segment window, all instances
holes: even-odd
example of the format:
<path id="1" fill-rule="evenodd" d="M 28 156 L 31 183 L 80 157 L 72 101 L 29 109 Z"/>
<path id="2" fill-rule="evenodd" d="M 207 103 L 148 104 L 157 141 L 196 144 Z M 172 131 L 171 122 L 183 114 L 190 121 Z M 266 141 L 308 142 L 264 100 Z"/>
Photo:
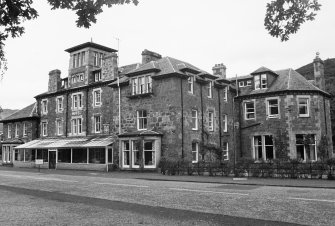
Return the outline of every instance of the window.
<path id="1" fill-rule="evenodd" d="M 129 141 L 124 141 L 122 142 L 123 158 L 123 167 L 129 167 L 130 165 L 130 145 Z"/>
<path id="2" fill-rule="evenodd" d="M 251 102 L 245 102 L 245 119 L 247 120 L 251 119 L 255 119 L 255 105 L 254 101 L 249 101 Z"/>
<path id="3" fill-rule="evenodd" d="M 239 87 L 244 87 L 245 86 L 244 81 L 240 81 L 239 83 Z"/>
<path id="4" fill-rule="evenodd" d="M 102 67 L 100 66 L 102 66 L 103 54 L 103 53 L 94 52 L 94 66 Z"/>
<path id="5" fill-rule="evenodd" d="M 16 138 L 19 137 L 19 131 L 18 124 L 15 124 L 15 136 Z"/>
<path id="6" fill-rule="evenodd" d="M 42 132 L 42 136 L 47 136 L 47 122 L 42 122 L 41 125 L 42 129 L 41 127 Z"/>
<path id="7" fill-rule="evenodd" d="M 193 142 L 192 145 L 192 163 L 197 163 L 198 161 L 198 156 L 199 144 L 195 142 Z"/>
<path id="8" fill-rule="evenodd" d="M 192 94 L 193 94 L 194 88 L 194 77 L 192 76 L 191 75 L 188 79 L 188 92 Z"/>
<path id="9" fill-rule="evenodd" d="M 71 163 L 71 149 L 58 149 L 58 157 L 57 161 L 59 162 L 66 163 Z"/>
<path id="10" fill-rule="evenodd" d="M 198 116 L 197 112 L 198 114 L 197 110 L 192 110 L 192 130 L 198 130 Z"/>
<path id="11" fill-rule="evenodd" d="M 72 67 L 75 68 L 79 67 L 84 65 L 85 61 L 85 52 L 81 52 L 79 53 L 73 54 L 72 57 Z"/>
<path id="12" fill-rule="evenodd" d="M 144 153 L 143 158 L 144 156 L 144 167 L 148 168 L 152 168 L 156 167 L 155 149 L 155 142 L 153 141 L 144 140 L 144 143 L 143 147 Z"/>
<path id="13" fill-rule="evenodd" d="M 147 114 L 146 110 L 139 110 L 141 111 L 137 111 L 137 129 L 140 130 L 146 130 L 147 128 Z"/>
<path id="14" fill-rule="evenodd" d="M 256 75 L 254 76 L 255 90 L 260 89 L 266 89 L 267 87 L 267 76 L 266 74 L 262 74 L 260 75 Z"/>
<path id="15" fill-rule="evenodd" d="M 61 119 L 57 119 L 56 122 L 56 134 L 58 135 L 62 135 L 63 133 L 63 129 L 62 120 Z"/>
<path id="16" fill-rule="evenodd" d="M 57 97 L 56 101 L 57 107 L 58 108 L 56 108 L 58 113 L 62 112 L 63 110 L 63 97 Z"/>
<path id="17" fill-rule="evenodd" d="M 273 142 L 273 139 L 271 135 L 262 135 L 264 136 L 258 135 L 260 136 L 254 136 L 254 144 L 253 142 L 254 156 L 255 160 L 270 160 L 275 158 Z"/>
<path id="18" fill-rule="evenodd" d="M 147 93 L 151 93 L 152 91 L 152 80 L 151 76 L 142 76 L 140 77 L 132 78 L 131 82 L 132 86 L 132 95 L 143 94 Z"/>
<path id="19" fill-rule="evenodd" d="M 226 86 L 223 91 L 224 92 L 223 95 L 223 100 L 225 101 L 229 100 L 227 99 L 228 97 L 228 87 Z"/>
<path id="20" fill-rule="evenodd" d="M 101 131 L 101 117 L 99 114 L 98 116 L 94 116 L 94 129 L 95 133 L 100 133 Z"/>
<path id="21" fill-rule="evenodd" d="M 94 74 L 94 78 L 95 82 L 101 81 L 102 77 L 101 76 L 101 71 L 99 70 L 100 71 L 95 71 Z"/>
<path id="22" fill-rule="evenodd" d="M 212 98 L 212 89 L 213 83 L 211 80 L 208 84 L 207 90 L 208 92 L 208 96 L 207 94 L 208 98 Z"/>
<path id="23" fill-rule="evenodd" d="M 72 151 L 72 163 L 87 163 L 87 148 L 73 148 Z"/>
<path id="24" fill-rule="evenodd" d="M 268 118 L 278 118 L 279 116 L 279 108 L 278 99 L 271 99 L 267 100 L 267 110 Z"/>
<path id="25" fill-rule="evenodd" d="M 222 154 L 223 160 L 229 160 L 229 153 L 228 146 L 228 142 L 223 142 L 222 148 L 223 156 Z"/>
<path id="26" fill-rule="evenodd" d="M 132 163 L 132 167 L 134 168 L 138 168 L 140 164 L 140 156 L 139 145 L 140 140 L 133 140 L 132 143 L 132 161 L 133 159 Z"/>
<path id="27" fill-rule="evenodd" d="M 309 98 L 298 98 L 298 105 L 299 117 L 309 117 Z"/>
<path id="28" fill-rule="evenodd" d="M 42 100 L 41 103 L 41 108 L 42 114 L 47 114 L 47 105 L 48 101 L 45 99 L 46 100 Z"/>
<path id="29" fill-rule="evenodd" d="M 316 161 L 317 159 L 316 144 L 315 135 L 313 134 L 296 134 L 296 149 L 297 159 L 301 159 L 304 161 Z"/>
<path id="30" fill-rule="evenodd" d="M 214 131 L 214 113 L 210 111 L 208 114 L 208 127 L 209 131 Z"/>
<path id="31" fill-rule="evenodd" d="M 223 118 L 222 124 L 223 132 L 227 132 L 228 124 L 227 114 L 225 114 L 224 113 Z"/>
<path id="32" fill-rule="evenodd" d="M 105 164 L 106 160 L 106 155 L 105 157 L 106 151 L 105 153 L 105 148 L 90 148 L 89 151 L 89 163 L 101 164 Z"/>
<path id="33" fill-rule="evenodd" d="M 71 120 L 71 124 L 72 134 L 75 135 L 80 135 L 82 132 L 82 119 L 80 118 L 76 118 Z"/>
<path id="34" fill-rule="evenodd" d="M 12 125 L 8 124 L 7 129 L 8 133 L 7 131 L 8 135 L 7 133 L 8 136 L 6 137 L 11 138 L 11 126 Z"/>
<path id="35" fill-rule="evenodd" d="M 93 90 L 94 106 L 101 106 L 101 89 L 97 89 L 99 90 Z"/>
<path id="36" fill-rule="evenodd" d="M 247 80 L 247 85 L 245 86 L 251 86 L 252 84 L 251 85 L 252 81 L 251 80 Z"/>
<path id="37" fill-rule="evenodd" d="M 83 97 L 84 96 L 80 93 L 76 93 L 78 94 L 73 94 L 72 97 L 72 106 L 73 110 L 78 110 L 78 108 L 82 108 L 83 106 L 83 101 L 82 103 Z"/>
<path id="38" fill-rule="evenodd" d="M 25 123 L 23 123 L 23 136 L 27 136 L 27 124 Z"/>
<path id="39" fill-rule="evenodd" d="M 48 149 L 37 149 L 36 152 L 37 152 L 36 155 L 37 153 L 36 159 L 43 159 L 43 162 L 48 162 Z"/>

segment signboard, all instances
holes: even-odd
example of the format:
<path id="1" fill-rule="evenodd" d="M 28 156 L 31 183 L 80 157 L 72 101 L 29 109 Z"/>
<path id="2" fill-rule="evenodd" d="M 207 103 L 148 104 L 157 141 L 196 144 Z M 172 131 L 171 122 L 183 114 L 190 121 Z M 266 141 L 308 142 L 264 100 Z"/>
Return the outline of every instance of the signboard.
<path id="1" fill-rule="evenodd" d="M 35 164 L 38 165 L 43 165 L 43 159 L 35 159 Z"/>

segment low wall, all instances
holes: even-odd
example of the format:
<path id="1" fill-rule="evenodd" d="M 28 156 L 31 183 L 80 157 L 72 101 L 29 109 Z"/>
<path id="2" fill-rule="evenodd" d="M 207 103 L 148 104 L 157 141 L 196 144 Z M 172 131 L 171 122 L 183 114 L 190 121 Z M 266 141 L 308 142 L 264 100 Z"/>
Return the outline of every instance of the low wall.
<path id="1" fill-rule="evenodd" d="M 57 163 L 56 165 L 56 169 L 66 169 L 83 170 L 87 170 L 102 171 L 106 171 L 107 167 L 105 164 L 97 164 L 75 163 Z"/>
<path id="2" fill-rule="evenodd" d="M 23 168 L 34 168 L 36 166 L 37 169 L 38 167 L 39 166 L 34 163 L 36 162 L 28 162 L 18 161 L 14 161 L 13 164 L 14 167 Z M 44 168 L 45 169 L 49 168 L 49 165 L 47 161 L 46 163 L 45 163 L 42 165 L 40 165 L 40 168 Z"/>

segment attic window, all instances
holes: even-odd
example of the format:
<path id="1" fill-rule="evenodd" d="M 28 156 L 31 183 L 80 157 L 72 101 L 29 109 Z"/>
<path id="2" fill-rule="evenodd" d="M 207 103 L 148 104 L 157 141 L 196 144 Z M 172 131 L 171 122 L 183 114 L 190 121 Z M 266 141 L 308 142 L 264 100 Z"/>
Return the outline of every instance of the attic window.
<path id="1" fill-rule="evenodd" d="M 262 74 L 260 75 L 255 75 L 254 78 L 255 90 L 262 89 L 266 89 L 267 87 L 267 76 L 266 74 Z"/>

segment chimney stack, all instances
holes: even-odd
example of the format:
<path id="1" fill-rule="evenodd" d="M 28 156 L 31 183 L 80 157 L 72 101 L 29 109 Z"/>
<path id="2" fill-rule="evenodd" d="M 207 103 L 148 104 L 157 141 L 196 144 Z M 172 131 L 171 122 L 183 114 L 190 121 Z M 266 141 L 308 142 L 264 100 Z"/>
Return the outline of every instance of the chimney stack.
<path id="1" fill-rule="evenodd" d="M 324 68 L 324 62 L 319 58 L 319 54 L 317 51 L 315 59 L 313 60 L 314 72 L 314 77 L 316 86 L 320 89 L 324 91 L 325 91 L 325 85 Z"/>
<path id="2" fill-rule="evenodd" d="M 226 79 L 226 66 L 222 63 L 218 64 L 214 64 L 216 65 L 212 68 L 213 74 L 213 75 L 220 76 L 218 77 Z"/>
<path id="3" fill-rule="evenodd" d="M 143 51 L 142 52 L 142 64 L 144 64 L 148 63 L 152 61 L 156 61 L 162 58 L 162 56 L 160 54 L 150 51 L 146 49 Z"/>
<path id="4" fill-rule="evenodd" d="M 61 71 L 58 69 L 56 69 L 51 71 L 50 70 L 49 75 L 48 92 L 54 92 L 58 91 L 61 87 Z"/>
<path id="5" fill-rule="evenodd" d="M 103 81 L 117 78 L 118 66 L 118 55 L 115 53 L 111 53 L 107 55 L 106 55 L 103 60 L 101 72 L 102 78 Z"/>

